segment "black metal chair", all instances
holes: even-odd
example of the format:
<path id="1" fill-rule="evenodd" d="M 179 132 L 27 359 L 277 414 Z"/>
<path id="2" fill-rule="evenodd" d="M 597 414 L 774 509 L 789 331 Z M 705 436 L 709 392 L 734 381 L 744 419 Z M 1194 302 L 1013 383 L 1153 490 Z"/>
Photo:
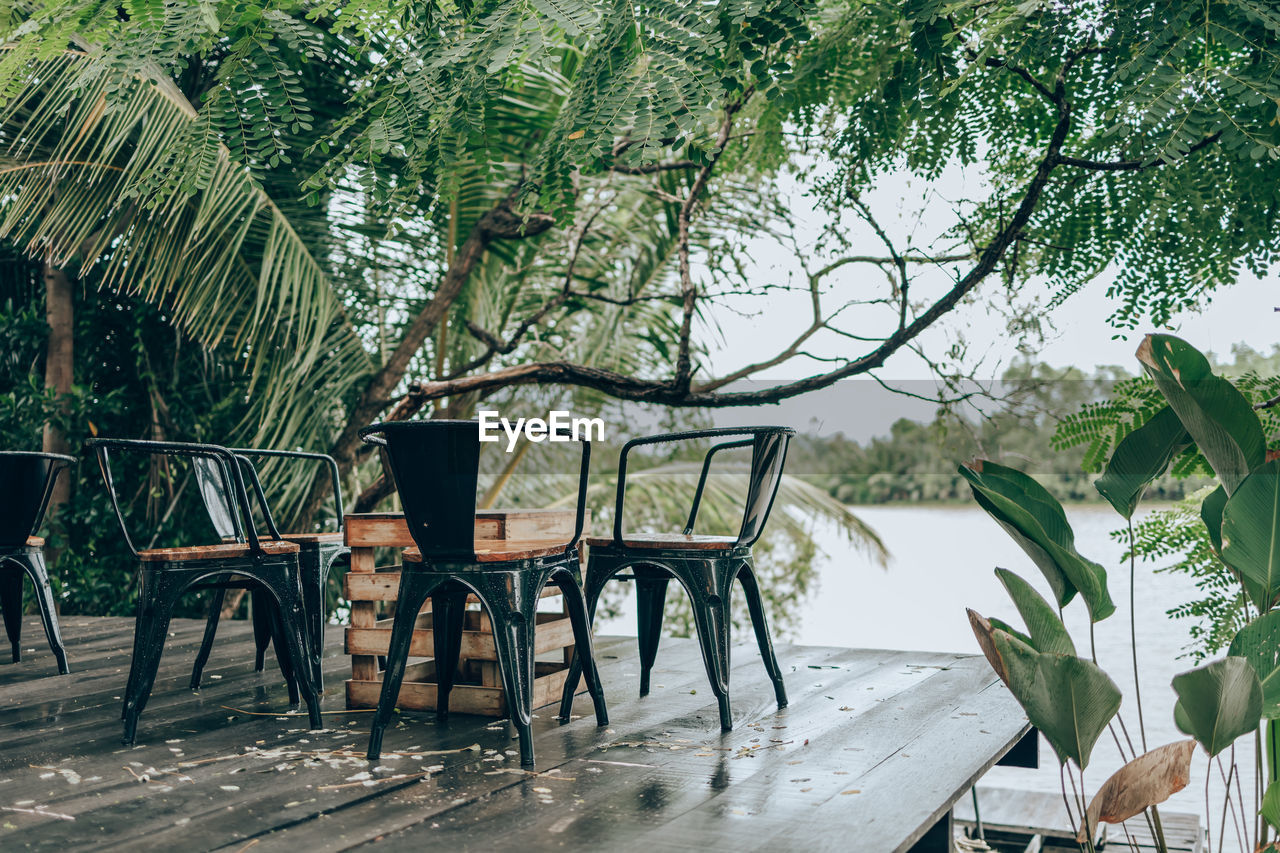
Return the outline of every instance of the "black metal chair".
<path id="1" fill-rule="evenodd" d="M 50 453 L 6 451 L 0 453 L 0 607 L 11 647 L 13 662 L 20 662 L 24 584 L 24 576 L 32 581 L 47 639 L 54 654 L 60 674 L 67 674 L 69 670 L 43 550 L 45 540 L 35 535 L 41 526 L 55 482 L 62 470 L 77 461 L 74 457 Z"/>
<path id="2" fill-rule="evenodd" d="M 789 442 L 795 431 L 783 426 L 708 429 L 642 437 L 626 442 L 620 453 L 612 538 L 587 537 L 588 563 L 584 591 L 591 620 L 606 582 L 616 577 L 637 582 L 638 638 L 641 667 L 640 696 L 647 695 L 662 628 L 664 606 L 669 579 L 675 578 L 689 595 L 707 674 L 718 702 L 722 730 L 729 731 L 733 726 L 729 697 L 730 653 L 730 604 L 733 581 L 737 580 L 743 589 L 762 658 L 773 684 L 779 709 L 788 704 L 782 675 L 772 646 L 752 556 L 752 546 L 762 534 L 779 487 Z M 733 436 L 748 437 L 713 445 L 705 457 L 686 526 L 681 534 L 623 534 L 623 515 L 628 453 L 637 446 Z M 752 450 L 743 517 L 736 537 L 697 535 L 693 531 L 713 458 L 722 450 L 748 447 Z M 561 718 L 569 718 L 579 671 L 575 660 L 570 669 L 561 706 Z M 631 576 L 619 576 L 619 572 L 631 568 Z"/>
<path id="3" fill-rule="evenodd" d="M 216 445 L 117 439 L 92 439 L 85 444 L 95 451 L 122 535 L 140 563 L 140 584 L 132 662 L 123 704 L 124 742 L 131 745 L 135 739 L 138 719 L 147 702 L 155 680 L 174 605 L 183 594 L 194 589 L 241 587 L 268 592 L 279 614 L 274 638 L 283 673 L 293 695 L 297 683 L 307 704 L 311 728 L 321 727 L 318 698 L 307 657 L 308 641 L 298 557 L 299 546 L 281 539 L 269 514 L 266 519 L 271 537 L 264 540 L 258 536 L 244 482 L 241 461 L 227 449 Z M 111 466 L 111 452 L 118 451 L 209 460 L 226 499 L 221 504 L 241 519 L 234 540 L 212 545 L 138 549 L 135 545 L 118 498 Z"/>
<path id="4" fill-rule="evenodd" d="M 569 543 L 504 541 L 488 542 L 474 540 L 480 441 L 478 421 L 431 421 L 381 423 L 361 430 L 362 439 L 383 446 L 416 547 L 405 550 L 395 615 L 379 704 L 373 721 L 367 758 L 379 759 L 383 733 L 398 699 L 417 615 L 429 596 L 432 600 L 438 719 L 447 719 L 449 698 L 458 665 L 467 595 L 474 592 L 490 616 L 508 712 L 519 735 L 522 766 L 533 766 L 534 752 L 531 730 L 536 612 L 541 592 L 549 581 L 560 587 L 574 631 L 578 658 L 585 660 L 586 682 L 593 698 L 598 725 L 607 725 L 607 712 L 592 653 L 590 629 L 581 587 L 577 546 L 583 528 L 591 443 L 583 441 L 575 532 Z"/>
<path id="5" fill-rule="evenodd" d="M 338 530 L 334 532 L 281 533 L 279 538 L 298 545 L 304 604 L 307 622 L 310 666 L 317 691 L 323 692 L 322 663 L 326 617 L 326 588 L 331 568 L 339 557 L 350 552 L 344 543 L 342 498 L 339 471 L 335 460 L 326 454 L 253 448 L 231 448 L 253 485 L 264 519 L 272 517 L 253 460 L 262 458 L 311 461 L 323 464 L 328 470 L 334 497 Z M 216 531 L 224 541 L 234 541 L 240 528 L 239 516 L 228 503 L 216 465 L 206 457 L 197 461 L 195 469 L 202 496 Z M 260 672 L 264 669 L 266 652 L 277 627 L 274 606 L 269 597 L 260 600 L 255 596 L 251 606 L 256 646 L 255 669 Z M 226 588 L 219 588 L 212 594 L 204 638 L 194 665 L 191 680 L 192 689 L 199 689 L 203 669 L 211 653 L 226 593 Z M 291 698 L 297 686 L 290 682 Z"/>

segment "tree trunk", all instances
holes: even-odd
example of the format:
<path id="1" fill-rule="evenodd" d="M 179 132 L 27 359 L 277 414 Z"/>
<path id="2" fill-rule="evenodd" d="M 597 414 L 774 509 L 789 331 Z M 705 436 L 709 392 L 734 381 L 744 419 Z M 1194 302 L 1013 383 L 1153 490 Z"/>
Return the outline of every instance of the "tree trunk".
<path id="1" fill-rule="evenodd" d="M 522 216 L 511 208 L 514 193 L 480 217 L 460 247 L 452 255 L 444 276 L 433 297 L 403 332 L 401 340 L 380 370 L 373 376 L 355 405 L 347 414 L 347 421 L 328 451 L 337 463 L 341 476 L 346 476 L 355 465 L 361 444 L 358 430 L 372 423 L 390 405 L 393 392 L 407 373 L 411 360 L 446 318 L 448 311 L 462 291 L 471 273 L 483 258 L 490 244 L 497 239 L 522 239 L 543 233 L 555 223 L 551 216 L 539 213 Z M 302 509 L 294 523 L 305 529 L 329 495 L 331 487 L 328 472 L 318 469 Z"/>
<path id="2" fill-rule="evenodd" d="M 65 271 L 46 262 L 43 269 L 46 297 L 46 319 L 49 327 L 46 354 L 44 388 L 59 395 L 64 412 L 67 400 L 63 397 L 71 392 L 74 374 L 74 315 L 73 284 Z M 42 448 L 44 452 L 67 454 L 71 451 L 64 433 L 51 423 L 46 422 L 43 429 Z M 56 518 L 60 509 L 70 499 L 71 477 L 68 473 L 58 477 L 48 505 L 48 518 Z"/>

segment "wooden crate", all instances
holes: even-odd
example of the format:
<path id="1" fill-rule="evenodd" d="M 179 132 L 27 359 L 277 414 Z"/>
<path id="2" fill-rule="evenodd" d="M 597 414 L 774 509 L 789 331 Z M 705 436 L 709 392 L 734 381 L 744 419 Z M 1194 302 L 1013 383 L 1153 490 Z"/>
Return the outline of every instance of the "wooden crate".
<path id="1" fill-rule="evenodd" d="M 352 678 L 346 682 L 347 708 L 376 708 L 382 687 L 377 658 L 389 648 L 393 611 L 399 588 L 400 566 L 376 567 L 376 548 L 403 548 L 414 544 L 401 513 L 349 514 L 345 519 L 346 542 L 351 549 L 351 569 L 344 582 L 344 595 L 351 603 L 351 623 L 345 634 L 346 652 L 352 659 Z M 489 616 L 479 608 L 476 596 L 470 596 L 458 671 L 449 707 L 451 711 L 504 717 L 506 708 Z M 535 643 L 536 667 L 533 708 L 559 700 L 574 646 L 572 626 L 561 604 L 558 612 L 539 611 Z M 489 510 L 476 513 L 476 539 L 566 542 L 573 535 L 574 511 L 548 510 Z M 400 708 L 434 711 L 436 699 L 434 644 L 429 600 L 416 622 L 409 658 L 427 658 L 408 665 L 397 703 Z M 560 599 L 559 590 L 553 586 L 543 591 L 543 598 Z M 387 610 L 382 618 L 377 611 L 381 602 Z"/>

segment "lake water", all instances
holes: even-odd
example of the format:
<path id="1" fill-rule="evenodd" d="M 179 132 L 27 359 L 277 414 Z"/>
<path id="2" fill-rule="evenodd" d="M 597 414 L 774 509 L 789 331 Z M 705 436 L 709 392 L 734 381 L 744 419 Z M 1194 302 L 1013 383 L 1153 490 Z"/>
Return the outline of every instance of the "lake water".
<path id="1" fill-rule="evenodd" d="M 819 528 L 815 535 L 825 554 L 820 563 L 818 587 L 807 600 L 791 640 L 803 644 L 979 653 L 964 607 L 1020 625 L 1016 610 L 992 570 L 998 566 L 1016 571 L 1050 598 L 1047 586 L 1038 570 L 1002 529 L 977 507 L 858 507 L 855 511 L 878 532 L 893 556 L 887 570 L 848 548 L 834 528 Z M 1179 657 L 1188 641 L 1186 621 L 1167 618 L 1166 610 L 1193 597 L 1196 587 L 1186 576 L 1155 572 L 1155 565 L 1138 563 L 1137 633 L 1148 746 L 1152 748 L 1186 737 L 1173 726 L 1171 677 L 1194 664 Z M 1120 563 L 1124 547 L 1107 535 L 1123 523 L 1106 505 L 1067 508 L 1080 552 L 1106 567 L 1117 613 L 1095 626 L 1099 662 L 1126 695 L 1120 711 L 1136 744 L 1139 738 L 1129 647 L 1129 567 Z M 1039 770 L 995 767 L 984 780 L 990 785 L 1059 792 L 1060 782 L 1056 758 L 1042 739 Z M 1122 762 L 1109 734 L 1102 734 L 1086 774 L 1086 788 L 1094 791 Z M 1210 769 L 1202 751 L 1196 751 L 1191 784 L 1170 802 L 1179 810 L 1204 814 L 1204 774 Z M 1083 603 L 1075 600 L 1066 610 L 1068 628 L 1081 654 L 1088 654 L 1088 619 Z M 1247 802 L 1252 803 L 1253 740 L 1244 737 L 1237 746 Z M 600 622 L 598 631 L 611 634 L 635 634 L 634 609 L 628 605 L 619 618 Z M 741 631 L 735 642 L 752 642 L 748 632 Z M 754 653 L 753 644 L 738 654 Z"/>

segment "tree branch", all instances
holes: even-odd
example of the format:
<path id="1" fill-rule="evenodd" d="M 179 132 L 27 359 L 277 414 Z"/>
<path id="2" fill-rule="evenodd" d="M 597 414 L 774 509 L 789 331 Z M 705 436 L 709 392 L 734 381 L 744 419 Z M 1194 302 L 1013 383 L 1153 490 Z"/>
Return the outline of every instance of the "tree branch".
<path id="1" fill-rule="evenodd" d="M 1141 171 L 1151 168 L 1169 164 L 1171 161 L 1158 158 L 1148 161 L 1131 160 L 1127 161 L 1098 161 L 1067 156 L 1062 156 L 1059 161 L 1065 165 L 1096 171 Z M 1191 147 L 1177 159 L 1184 160 L 1193 154 L 1214 143 L 1220 139 L 1223 132 L 1219 131 L 1201 140 Z"/>

